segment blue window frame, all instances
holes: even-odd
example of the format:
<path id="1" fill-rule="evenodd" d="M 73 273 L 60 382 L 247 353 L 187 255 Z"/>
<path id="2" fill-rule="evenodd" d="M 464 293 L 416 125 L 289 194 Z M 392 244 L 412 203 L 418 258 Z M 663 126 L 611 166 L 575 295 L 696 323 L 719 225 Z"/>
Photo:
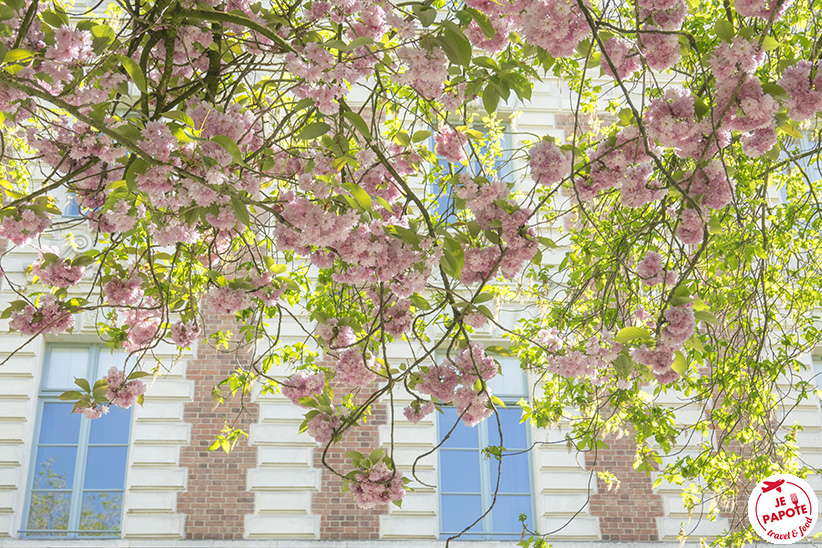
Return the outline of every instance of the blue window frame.
<path id="1" fill-rule="evenodd" d="M 112 355 L 106 348 L 98 346 L 51 345 L 47 348 L 40 393 L 32 463 L 21 537 L 62 539 L 119 537 L 122 512 L 131 417 L 131 411 L 113 407 L 109 413 L 91 421 L 72 411 L 73 404 L 60 401 L 57 396 L 64 391 L 75 387 L 73 378 L 99 379 L 113 364 L 122 367 L 125 355 Z"/>
<path id="2" fill-rule="evenodd" d="M 515 403 L 526 394 L 524 376 L 514 360 L 506 360 L 502 362 L 504 374 L 493 379 L 489 385 L 493 393 L 506 402 L 507 408 L 498 408 L 499 428 L 495 416 L 490 417 L 475 427 L 467 427 L 460 421 L 438 452 L 439 461 L 440 529 L 441 538 L 447 538 L 461 532 L 491 506 L 498 478 L 499 460 L 484 457 L 481 450 L 488 446 L 501 446 L 498 430 L 502 430 L 504 450 L 496 501 L 491 511 L 460 538 L 468 540 L 507 540 L 518 539 L 522 532 L 521 513 L 528 517 L 526 524 L 533 530 L 533 509 L 529 430 L 526 424 L 520 424 L 522 411 Z M 459 418 L 455 408 L 444 408 L 439 420 L 439 440 L 443 439 Z"/>
<path id="3" fill-rule="evenodd" d="M 431 191 L 437 198 L 437 204 L 434 212 L 449 223 L 458 221 L 453 204 L 453 189 L 444 179 L 453 169 L 453 173 L 462 173 L 465 169 L 465 165 L 454 165 L 438 155 L 439 164 L 437 170 L 441 175 L 431 186 Z M 511 162 L 511 140 L 510 125 L 506 122 L 503 126 L 503 132 L 500 139 L 501 154 L 495 158 L 494 166 L 498 179 L 505 182 L 510 182 L 513 178 L 513 170 Z M 470 162 L 470 173 L 477 175 L 483 172 L 477 158 L 471 157 Z M 429 148 L 434 152 L 436 144 L 432 135 L 429 140 Z M 488 149 L 487 145 L 478 150 L 479 154 L 484 155 Z M 483 131 L 483 126 L 475 126 L 476 131 Z M 439 181 L 445 182 L 446 187 L 441 189 Z"/>

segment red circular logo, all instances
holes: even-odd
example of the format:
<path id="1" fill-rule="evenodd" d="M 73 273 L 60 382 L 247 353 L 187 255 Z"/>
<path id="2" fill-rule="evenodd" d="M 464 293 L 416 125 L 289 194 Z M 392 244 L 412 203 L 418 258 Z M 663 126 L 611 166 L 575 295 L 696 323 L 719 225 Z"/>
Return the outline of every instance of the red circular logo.
<path id="1" fill-rule="evenodd" d="M 750 521 L 759 536 L 772 544 L 791 544 L 800 540 L 811 532 L 817 519 L 818 507 L 817 498 L 807 482 L 795 476 L 787 474 L 777 474 L 762 480 L 754 489 L 749 499 L 748 512 Z"/>

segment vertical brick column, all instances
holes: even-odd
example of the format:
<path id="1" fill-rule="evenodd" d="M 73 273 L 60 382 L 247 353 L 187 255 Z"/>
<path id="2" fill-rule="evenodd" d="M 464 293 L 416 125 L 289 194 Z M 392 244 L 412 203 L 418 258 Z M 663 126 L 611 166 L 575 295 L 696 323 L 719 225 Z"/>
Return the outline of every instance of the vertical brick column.
<path id="1" fill-rule="evenodd" d="M 598 493 L 592 495 L 590 501 L 591 515 L 599 517 L 602 541 L 653 541 L 659 539 L 658 525 L 655 518 L 663 516 L 662 498 L 653 492 L 651 478 L 633 469 L 633 463 L 635 459 L 635 441 L 629 436 L 617 439 L 613 436 L 606 440 L 609 448 L 597 450 L 596 465 L 592 467 L 593 455 L 586 454 L 586 465 L 594 471 L 604 470 L 613 473 L 620 481 L 619 488 L 608 492 L 606 482 L 597 478 Z"/>
<path id="2" fill-rule="evenodd" d="M 190 446 L 181 449 L 180 466 L 188 468 L 187 491 L 178 496 L 177 511 L 186 515 L 185 531 L 187 539 L 242 539 L 244 531 L 244 516 L 254 512 L 254 496 L 246 490 L 248 470 L 256 467 L 256 450 L 242 440 L 227 456 L 222 450 L 207 451 L 226 422 L 233 424 L 244 403 L 245 410 L 236 425 L 246 431 L 258 417 L 257 404 L 251 404 L 249 395 L 241 403 L 239 394 L 234 398 L 227 398 L 225 404 L 216 407 L 212 397 L 212 388 L 232 371 L 244 356 L 232 347 L 229 351 L 218 350 L 207 344 L 200 344 L 196 357 L 187 364 L 187 378 L 194 382 L 194 400 L 185 406 L 184 421 L 192 425 Z M 236 337 L 238 329 L 233 316 L 206 315 L 206 333 L 221 328 L 230 329 Z"/>
<path id="3" fill-rule="evenodd" d="M 312 497 L 312 513 L 321 516 L 320 529 L 320 538 L 334 540 L 345 539 L 379 539 L 379 516 L 388 513 L 387 505 L 379 505 L 373 509 L 365 510 L 358 507 L 351 497 L 350 493 L 342 493 L 344 480 L 324 467 L 322 461 L 324 446 L 314 450 L 314 465 L 322 470 L 321 490 Z M 378 427 L 387 421 L 387 410 L 384 404 L 378 403 L 371 406 L 371 413 L 367 422 L 348 430 L 340 443 L 331 446 L 326 455 L 326 462 L 341 474 L 347 474 L 352 468 L 351 459 L 346 455 L 346 451 L 357 451 L 366 455 L 380 446 Z M 346 387 L 334 386 L 337 395 L 350 393 Z"/>

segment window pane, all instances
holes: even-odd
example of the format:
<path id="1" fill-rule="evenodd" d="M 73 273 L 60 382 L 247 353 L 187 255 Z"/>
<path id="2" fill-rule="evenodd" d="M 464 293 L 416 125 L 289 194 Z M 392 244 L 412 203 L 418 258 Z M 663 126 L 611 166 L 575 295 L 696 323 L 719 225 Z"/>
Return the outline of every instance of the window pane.
<path id="1" fill-rule="evenodd" d="M 88 450 L 84 489 L 123 489 L 126 464 L 127 447 L 90 447 Z"/>
<path id="2" fill-rule="evenodd" d="M 531 503 L 530 496 L 514 496 L 498 495 L 496 502 L 492 510 L 493 530 L 494 533 L 513 533 L 518 534 L 522 532 L 522 525 L 519 519 L 519 514 L 526 514 L 530 519 L 531 511 Z"/>
<path id="3" fill-rule="evenodd" d="M 497 358 L 501 366 L 501 374 L 496 376 L 488 381 L 488 385 L 494 395 L 501 397 L 505 397 L 518 399 L 527 395 L 525 384 L 525 376 L 523 372 L 518 358 Z"/>
<path id="4" fill-rule="evenodd" d="M 33 492 L 31 498 L 31 504 L 28 521 L 26 528 L 30 530 L 64 530 L 68 528 L 70 501 L 70 493 L 48 492 Z M 38 533 L 31 533 L 30 536 L 43 536 Z"/>
<path id="5" fill-rule="evenodd" d="M 121 492 L 92 492 L 83 494 L 82 506 L 80 520 L 80 529 L 86 531 L 115 531 L 120 529 L 120 520 L 122 512 L 122 502 L 123 496 Z M 93 533 L 80 535 L 83 536 L 94 536 Z"/>
<path id="6" fill-rule="evenodd" d="M 123 352 L 112 352 L 112 350 L 105 348 L 100 348 L 98 354 L 98 362 L 97 366 L 96 379 L 106 376 L 109 369 L 113 366 L 115 366 L 119 369 L 125 369 L 127 354 Z M 134 358 L 131 358 L 130 363 L 134 363 Z"/>
<path id="7" fill-rule="evenodd" d="M 73 404 L 69 403 L 46 403 L 43 407 L 43 413 L 41 421 L 39 444 L 78 444 L 81 416 L 76 413 L 72 413 Z"/>
<path id="8" fill-rule="evenodd" d="M 488 431 L 488 435 L 489 445 L 499 446 L 500 444 L 499 428 L 502 427 L 503 437 L 503 444 L 506 449 L 524 449 L 528 447 L 527 438 L 527 423 L 520 423 L 522 412 L 521 408 L 517 407 L 513 407 L 505 409 L 498 408 L 500 424 L 498 427 L 496 419 L 493 415 L 486 420 Z"/>
<path id="9" fill-rule="evenodd" d="M 52 347 L 49 357 L 48 369 L 48 373 L 45 381 L 44 388 L 49 389 L 71 389 L 77 387 L 74 383 L 75 377 L 84 379 L 87 375 L 89 349 L 81 347 Z"/>
<path id="10" fill-rule="evenodd" d="M 448 439 L 442 446 L 444 448 L 478 448 L 478 429 L 475 427 L 468 428 L 460 421 Z M 444 414 L 439 417 L 439 439 L 442 440 L 458 419 L 455 408 L 447 407 L 443 409 Z"/>
<path id="11" fill-rule="evenodd" d="M 479 495 L 442 495 L 441 500 L 442 526 L 444 534 L 458 533 L 481 515 L 481 499 Z M 471 528 L 470 532 L 479 533 L 482 531 L 481 522 Z"/>
<path id="12" fill-rule="evenodd" d="M 522 454 L 505 454 L 502 459 L 501 468 L 502 476 L 499 488 L 500 493 L 531 493 L 528 456 L 526 452 Z M 498 470 L 496 461 L 491 461 L 492 488 L 496 483 Z"/>
<path id="13" fill-rule="evenodd" d="M 440 454 L 440 464 L 441 492 L 480 493 L 479 453 L 475 451 L 454 451 L 442 450 Z"/>
<path id="14" fill-rule="evenodd" d="M 129 433 L 131 409 L 125 410 L 111 405 L 109 413 L 91 421 L 90 444 L 127 444 L 129 439 Z"/>
<path id="15" fill-rule="evenodd" d="M 73 447 L 39 447 L 36 460 L 33 485 L 33 489 L 71 489 L 73 485 L 77 448 Z"/>

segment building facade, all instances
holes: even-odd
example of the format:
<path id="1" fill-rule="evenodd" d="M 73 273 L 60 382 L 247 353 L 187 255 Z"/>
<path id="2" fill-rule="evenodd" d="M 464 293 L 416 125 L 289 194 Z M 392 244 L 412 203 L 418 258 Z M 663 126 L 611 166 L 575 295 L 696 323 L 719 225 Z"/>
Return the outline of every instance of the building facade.
<path id="1" fill-rule="evenodd" d="M 202 344 L 185 354 L 172 347 L 158 349 L 150 359 L 161 365 L 147 392 L 144 405 L 125 411 L 115 409 L 97 421 L 84 420 L 56 397 L 73 386 L 74 376 L 94 379 L 123 358 L 102 346 L 94 328 L 96 317 L 78 317 L 72 334 L 38 337 L 29 343 L 0 322 L 0 327 L 0 451 L 0 548 L 60 546 L 296 548 L 339 547 L 443 546 L 445 538 L 463 529 L 479 516 L 497 494 L 495 508 L 463 537 L 464 542 L 485 546 L 513 546 L 522 539 L 519 515 L 556 547 L 607 546 L 617 542 L 652 547 L 678 547 L 681 532 L 689 535 L 689 544 L 719 534 L 730 526 L 733 515 L 709 522 L 700 509 L 688 513 L 680 499 L 681 487 L 664 483 L 653 489 L 655 477 L 633 471 L 634 443 L 630 436 L 610 439 L 608 448 L 583 455 L 570 450 L 562 426 L 546 431 L 519 422 L 517 400 L 528 397 L 535 382 L 506 360 L 493 392 L 512 405 L 476 428 L 453 427 L 454 416 L 434 413 L 416 425 L 399 419 L 391 430 L 389 424 L 408 402 L 376 404 L 367 423 L 351 432 L 342 446 L 325 451 L 310 436 L 298 433 L 303 412 L 283 396 L 254 393 L 245 401 L 236 398 L 216 407 L 211 390 L 236 364 L 237 357 Z M 350 462 L 345 451 L 392 447 L 394 458 L 406 476 L 416 475 L 401 507 L 388 505 L 362 511 L 342 489 L 342 480 L 323 466 L 323 461 L 345 473 Z M 518 131 L 565 137 L 573 124 L 561 85 L 547 84 L 535 92 L 527 114 L 512 121 Z M 822 467 L 822 414 L 817 401 L 800 401 L 791 418 L 804 426 L 798 442 L 808 466 Z M 226 423 L 236 424 L 250 433 L 230 454 L 207 450 Z M 24 268 L 36 259 L 36 249 L 13 249 L 4 259 L 7 277 L 25 285 Z M 493 443 L 502 429 L 509 449 L 497 490 L 497 462 L 482 455 L 482 448 Z M 84 251 L 94 240 L 80 229 L 73 232 L 71 245 L 56 236 L 47 244 Z M 514 326 L 522 306 L 501 307 L 499 323 Z M 609 470 L 621 481 L 613 490 L 595 472 Z M 489 343 L 505 344 L 491 328 L 479 334 Z M 5 283 L 0 298 L 5 304 L 15 297 Z M 820 477 L 810 477 L 808 482 L 822 495 Z M 813 357 L 807 356 L 807 379 L 814 376 Z M 213 325 L 224 325 L 230 318 L 210 317 Z M 680 409 L 684 421 L 696 409 Z M 447 434 L 450 440 L 434 449 Z"/>

